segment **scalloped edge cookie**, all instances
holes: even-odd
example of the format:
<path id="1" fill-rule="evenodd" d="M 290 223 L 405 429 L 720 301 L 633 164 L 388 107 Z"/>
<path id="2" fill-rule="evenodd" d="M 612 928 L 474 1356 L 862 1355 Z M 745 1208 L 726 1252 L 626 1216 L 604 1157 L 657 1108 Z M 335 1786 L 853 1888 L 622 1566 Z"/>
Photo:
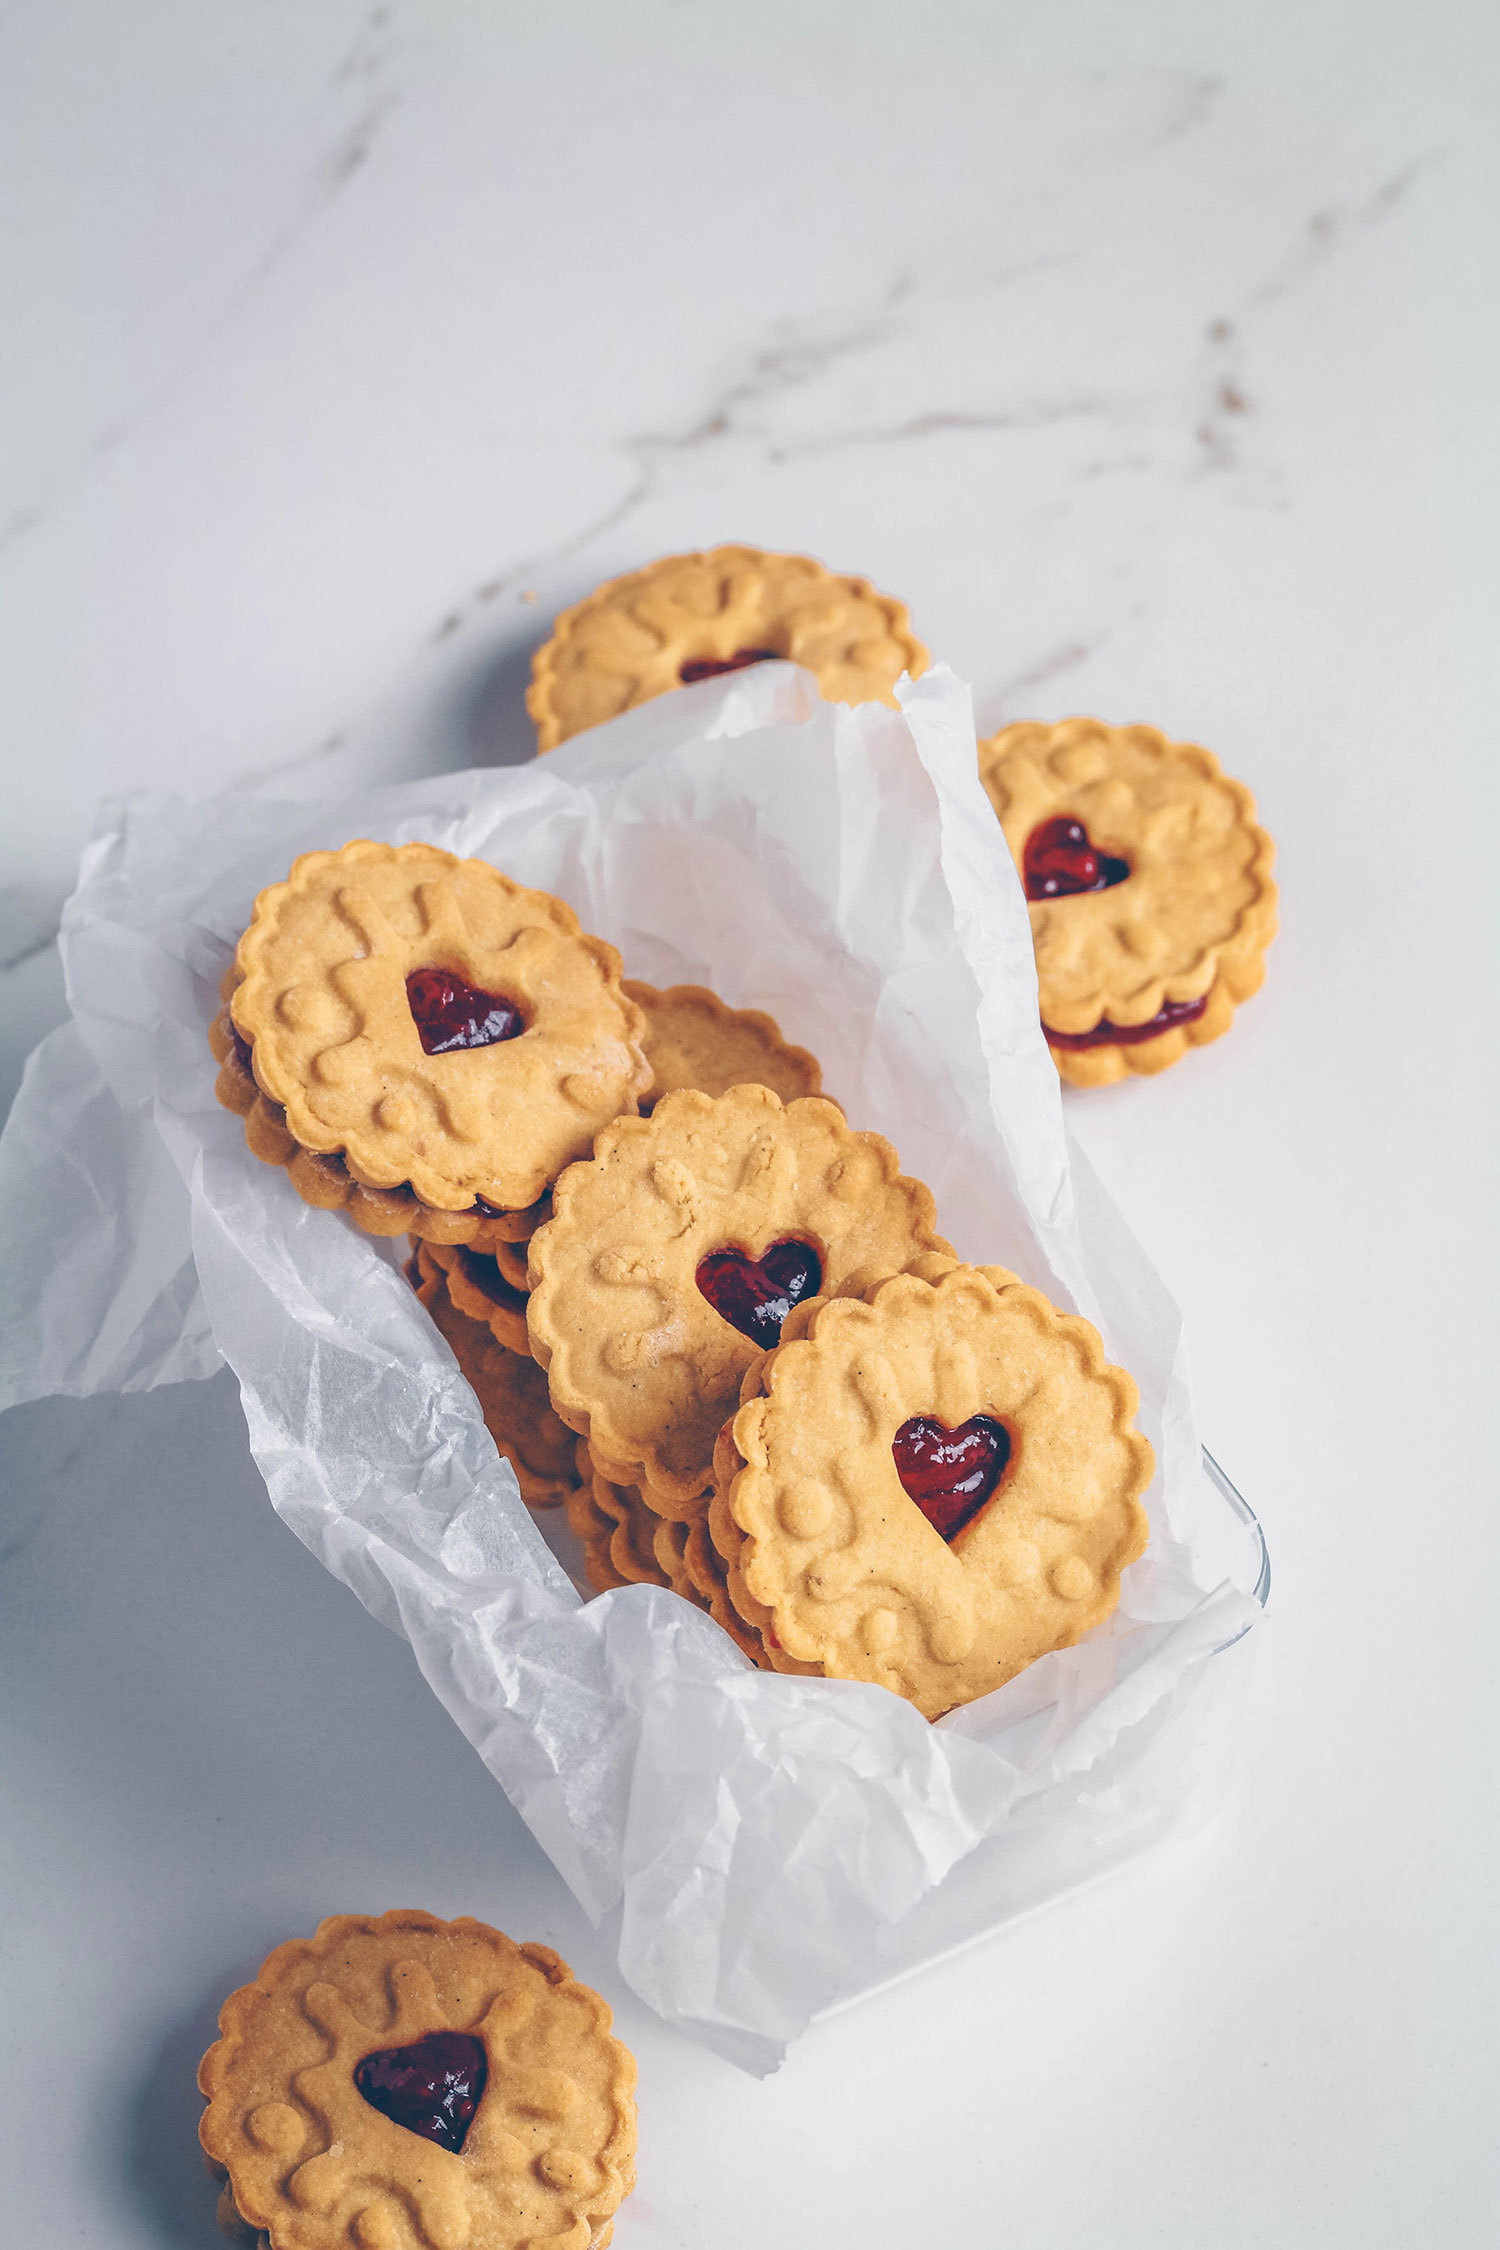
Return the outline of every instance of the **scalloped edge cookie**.
<path id="1" fill-rule="evenodd" d="M 681 667 L 693 661 L 728 670 L 752 651 L 789 659 L 813 673 L 826 700 L 853 703 L 874 700 L 895 704 L 894 686 L 904 672 L 915 678 L 931 664 L 930 652 L 913 636 L 907 605 L 876 590 L 866 578 L 836 575 L 811 557 L 731 545 L 665 556 L 609 580 L 557 617 L 550 637 L 534 656 L 526 706 L 537 730 L 539 753 L 682 685 Z"/>
<path id="2" fill-rule="evenodd" d="M 714 1487 L 702 1525 L 692 1527 L 688 1549 L 695 1575 L 717 1619 L 755 1663 L 790 1674 L 817 1676 L 821 1667 L 796 1661 L 781 1647 L 774 1630 L 773 1613 L 751 1593 L 744 1575 L 745 1539 L 727 1506 L 727 1490 L 745 1463 L 734 1442 L 734 1416 L 719 1431 L 714 1453 Z M 871 1267 L 852 1273 L 832 1296 L 863 1302 L 891 1275 Z M 952 1254 L 929 1253 L 909 1262 L 901 1271 L 934 1283 L 963 1263 Z M 783 1327 L 779 1348 L 806 1336 L 816 1312 L 834 1297 L 810 1300 L 794 1307 Z M 775 1353 L 769 1350 L 747 1369 L 741 1388 L 740 1405 L 766 1396 L 765 1381 Z M 1016 1284 L 1019 1278 L 1008 1269 L 993 1265 L 975 1267 L 997 1290 Z"/>
<path id="3" fill-rule="evenodd" d="M 497 1343 L 516 1356 L 531 1357 L 527 1321 L 528 1293 L 511 1285 L 497 1257 L 465 1247 L 418 1242 L 419 1272 L 423 1283 L 440 1274 L 447 1294 L 456 1308 L 472 1322 L 485 1325 Z"/>
<path id="4" fill-rule="evenodd" d="M 283 1113 L 283 1129 L 303 1151 L 340 1158 L 355 1181 L 374 1190 L 409 1190 L 426 1210 L 462 1215 L 530 1208 L 566 1164 L 586 1154 L 599 1127 L 635 1107 L 651 1078 L 640 1042 L 645 1020 L 621 989 L 621 957 L 607 941 L 584 932 L 565 901 L 517 883 L 485 860 L 462 859 L 434 845 L 355 839 L 338 850 L 303 853 L 285 880 L 262 891 L 235 953 L 240 977 L 227 1002 L 256 1087 Z M 503 991 L 521 1015 L 520 1035 L 461 1050 L 428 1053 L 413 1017 L 407 979 L 440 968 L 486 992 Z"/>
<path id="5" fill-rule="evenodd" d="M 741 1083 L 759 1083 L 772 1089 L 784 1103 L 823 1094 L 821 1066 L 810 1052 L 785 1040 L 775 1019 L 763 1011 L 732 1008 L 709 988 L 685 984 L 661 989 L 627 977 L 622 989 L 642 1010 L 645 1020 L 643 1044 L 654 1082 L 640 1102 L 641 1115 L 648 1115 L 665 1095 L 688 1087 L 714 1097 Z"/>
<path id="6" fill-rule="evenodd" d="M 250 1152 L 269 1166 L 284 1168 L 300 1199 L 316 1209 L 343 1210 L 362 1232 L 385 1239 L 405 1234 L 436 1243 L 462 1243 L 481 1251 L 497 1252 L 503 1246 L 524 1243 L 551 1214 L 550 1191 L 525 1211 L 482 1210 L 450 1214 L 427 1207 L 408 1187 L 388 1190 L 367 1187 L 354 1179 L 341 1157 L 304 1149 L 287 1128 L 284 1111 L 260 1090 L 242 1053 L 227 1004 L 228 994 L 240 980 L 233 966 L 225 976 L 225 1003 L 209 1027 L 209 1047 L 220 1066 L 214 1092 L 221 1106 L 242 1118 Z"/>
<path id="7" fill-rule="evenodd" d="M 672 1581 L 656 1555 L 654 1533 L 658 1520 L 646 1505 L 637 1486 L 612 1482 L 593 1464 L 592 1488 L 596 1508 L 612 1527 L 607 1541 L 610 1564 L 621 1584 L 653 1584 L 668 1587 Z"/>
<path id="8" fill-rule="evenodd" d="M 487 2250 L 521 2250 L 542 2237 L 605 2250 L 617 2208 L 635 2185 L 635 2058 L 612 2034 L 612 2011 L 549 1947 L 516 1942 L 468 1916 L 449 1922 L 410 1908 L 375 1917 L 342 1915 L 325 1918 L 311 1939 L 286 1942 L 268 1955 L 254 1982 L 229 1994 L 197 2076 L 206 2103 L 198 2134 L 209 2167 L 226 2182 L 220 2217 L 242 2235 L 262 2228 L 278 2250 L 328 2250 L 335 2243 L 388 2250 L 412 2237 L 431 2247 L 477 2241 L 477 2217 Z M 353 2078 L 362 2057 L 441 2029 L 462 2029 L 483 2041 L 489 2066 L 484 2091 L 460 2150 L 450 2150 L 398 2125 L 364 2100 Z M 575 2140 L 584 2126 L 592 2146 L 568 2146 L 570 2123 Z"/>
<path id="9" fill-rule="evenodd" d="M 1278 893 L 1271 875 L 1275 844 L 1258 822 L 1251 791 L 1225 773 L 1213 753 L 1197 743 L 1176 741 L 1148 725 L 1118 727 L 1077 716 L 1062 722 L 1018 722 L 979 743 L 979 771 L 1022 879 L 1027 838 L 1047 818 L 1081 819 L 1095 847 L 1130 858 L 1135 890 L 1121 886 L 1027 902 L 1036 943 L 1042 1027 L 1061 1078 L 1074 1086 L 1096 1086 L 1156 1074 L 1228 1030 L 1236 1008 L 1264 982 L 1264 953 L 1277 933 Z M 1108 1023 L 1123 1029 L 1153 1021 L 1167 1006 L 1203 1003 L 1202 1014 L 1144 1039 L 1073 1048 L 1059 1043 Z M 1082 966 L 1073 981 L 1088 981 L 1087 996 L 1064 996 L 1047 960 L 1053 926 L 1065 928 L 1081 962 L 1097 961 L 1092 980 Z M 1180 790 L 1156 789 L 1157 802 L 1120 801 L 1125 788 L 1110 762 L 1129 759 L 1163 780 L 1180 773 Z M 1216 856 L 1225 860 L 1225 880 L 1244 892 L 1228 929 L 1218 899 L 1225 885 L 1202 882 Z M 1230 808 L 1203 850 L 1191 848 L 1205 806 Z M 1175 966 L 1155 968 L 1170 947 L 1162 930 L 1181 932 Z M 1191 873 L 1199 895 L 1175 885 L 1180 870 Z"/>
<path id="10" fill-rule="evenodd" d="M 831 1299 L 815 1306 L 800 1333 L 767 1357 L 758 1388 L 721 1432 L 716 1451 L 718 1482 L 707 1518 L 732 1606 L 760 1640 L 772 1668 L 875 1682 L 905 1696 L 931 1719 L 996 1687 L 1047 1652 L 1073 1644 L 1116 1608 L 1121 1572 L 1144 1551 L 1148 1526 L 1141 1499 L 1155 1471 L 1151 1445 L 1132 1425 L 1139 1398 L 1130 1375 L 1106 1362 L 1097 1330 L 1016 1280 L 997 1288 L 981 1269 L 955 1264 L 932 1279 L 910 1272 L 879 1281 L 863 1299 Z M 1011 1435 L 1011 1457 L 996 1493 L 949 1544 L 908 1500 L 889 1456 L 892 1435 L 911 1415 L 934 1414 L 951 1429 L 978 1412 L 998 1415 Z M 1104 1477 L 1108 1485 L 1079 1507 L 1080 1484 Z"/>

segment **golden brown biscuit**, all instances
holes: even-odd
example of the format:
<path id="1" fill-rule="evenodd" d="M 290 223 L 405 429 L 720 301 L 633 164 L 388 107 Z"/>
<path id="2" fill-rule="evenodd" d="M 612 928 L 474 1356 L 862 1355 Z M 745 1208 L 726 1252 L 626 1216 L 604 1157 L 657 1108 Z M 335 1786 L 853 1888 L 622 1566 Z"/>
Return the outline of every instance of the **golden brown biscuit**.
<path id="1" fill-rule="evenodd" d="M 769 1656 L 757 1622 L 747 1618 L 732 1597 L 725 1565 L 710 1535 L 709 1520 L 701 1518 L 686 1528 L 684 1544 L 684 1565 L 693 1598 L 706 1609 L 748 1658 L 760 1668 L 769 1668 Z"/>
<path id="2" fill-rule="evenodd" d="M 550 1193 L 522 1212 L 482 1208 L 450 1214 L 426 1208 L 409 1188 L 386 1190 L 368 1188 L 355 1179 L 340 1155 L 321 1155 L 302 1147 L 286 1127 L 285 1112 L 259 1089 L 250 1068 L 249 1048 L 235 1030 L 226 999 L 241 979 L 233 967 L 225 978 L 225 1005 L 209 1027 L 209 1044 L 220 1067 L 214 1091 L 220 1104 L 244 1119 L 248 1147 L 262 1162 L 284 1167 L 302 1199 L 316 1208 L 345 1209 L 362 1231 L 382 1238 L 417 1232 L 429 1242 L 463 1241 L 477 1250 L 495 1252 L 524 1242 L 550 1214 Z"/>
<path id="3" fill-rule="evenodd" d="M 545 1945 L 521 1945 L 472 1918 L 446 1922 L 413 1909 L 376 1917 L 338 1916 L 324 1920 L 311 1940 L 283 1944 L 266 1959 L 255 1982 L 231 1994 L 220 2011 L 220 2038 L 203 2057 L 198 2082 L 207 2102 L 199 2135 L 210 2164 L 227 2177 L 221 2214 L 242 2232 L 260 2230 L 277 2250 L 522 2250 L 543 2240 L 603 2250 L 618 2206 L 634 2185 L 635 2060 L 611 2034 L 611 2010 Z"/>
<path id="4" fill-rule="evenodd" d="M 566 1498 L 567 1523 L 584 1551 L 584 1575 L 589 1586 L 596 1594 L 624 1586 L 630 1581 L 615 1567 L 610 1546 L 618 1526 L 617 1517 L 602 1507 L 596 1493 L 594 1472 L 585 1440 L 575 1439 L 580 1482 Z"/>
<path id="5" fill-rule="evenodd" d="M 487 1326 L 496 1342 L 512 1353 L 530 1357 L 527 1322 L 528 1292 L 510 1286 L 496 1256 L 460 1246 L 418 1243 L 419 1278 L 425 1283 L 440 1273 L 448 1296 L 462 1315 Z"/>
<path id="6" fill-rule="evenodd" d="M 772 1089 L 784 1103 L 818 1094 L 822 1091 L 821 1068 L 812 1054 L 785 1041 L 774 1019 L 761 1011 L 732 1009 L 707 987 L 681 985 L 662 990 L 627 978 L 622 989 L 641 1009 L 645 1018 L 644 1047 L 654 1083 L 639 1105 L 646 1115 L 665 1094 L 688 1087 L 715 1097 L 739 1083 L 759 1083 Z"/>
<path id="7" fill-rule="evenodd" d="M 462 1312 L 451 1297 L 442 1268 L 431 1264 L 429 1246 L 419 1244 L 405 1269 L 434 1322 L 452 1350 L 461 1371 L 475 1393 L 486 1426 L 499 1452 L 513 1467 L 523 1501 L 531 1509 L 546 1509 L 562 1504 L 579 1484 L 578 1440 L 552 1411 L 545 1374 L 528 1355 L 498 1341 L 489 1326 Z"/>
<path id="8" fill-rule="evenodd" d="M 1053 726 L 1024 722 L 980 743 L 980 772 L 1027 890 L 1036 953 L 1043 1027 L 1060 1074 L 1074 1085 L 1098 1085 L 1159 1071 L 1226 1031 L 1237 1006 L 1263 982 L 1265 950 L 1276 933 L 1277 893 L 1270 871 L 1275 850 L 1246 787 L 1224 775 L 1212 753 L 1142 726 L 1115 728 L 1077 717 Z"/>
<path id="9" fill-rule="evenodd" d="M 708 1518 L 734 1607 L 760 1632 L 773 1666 L 883 1683 L 933 1717 L 998 1686 L 1044 1653 L 1070 1645 L 1114 1610 L 1122 1570 L 1144 1550 L 1147 1526 L 1141 1499 L 1155 1469 L 1151 1446 L 1132 1425 L 1139 1397 L 1129 1374 L 1106 1363 L 1097 1331 L 1018 1282 L 998 1288 L 979 1269 L 957 1265 L 932 1281 L 912 1272 L 879 1282 L 864 1301 L 837 1299 L 816 1308 L 803 1336 L 777 1349 L 763 1372 L 764 1393 L 741 1406 L 718 1444 L 719 1489 Z"/>
<path id="10" fill-rule="evenodd" d="M 614 1481 L 638 1484 L 655 1513 L 684 1521 L 701 1512 L 717 1429 L 736 1401 L 744 1370 L 777 1336 L 791 1304 L 838 1288 L 850 1271 L 868 1264 L 892 1272 L 925 1250 L 942 1250 L 929 1189 L 899 1174 L 896 1153 L 879 1135 L 853 1132 L 836 1106 L 819 1098 L 783 1104 L 768 1088 L 742 1084 L 715 1100 L 688 1089 L 667 1095 L 647 1119 L 622 1120 L 599 1135 L 593 1161 L 570 1167 L 554 1188 L 554 1218 L 531 1239 L 529 1320 L 533 1354 L 548 1370 L 553 1403 L 563 1420 L 590 1440 L 595 1459 Z"/>
<path id="11" fill-rule="evenodd" d="M 652 1545 L 658 1566 L 670 1587 L 685 1598 L 702 1605 L 687 1568 L 685 1554 L 687 1539 L 692 1526 L 653 1516 Z"/>
<path id="12" fill-rule="evenodd" d="M 288 880 L 263 892 L 236 954 L 240 975 L 213 1043 L 222 1060 L 226 1031 L 269 1109 L 246 1119 L 250 1144 L 309 1193 L 294 1157 L 336 1158 L 360 1188 L 416 1202 L 405 1231 L 448 1242 L 476 1240 L 493 1214 L 529 1212 L 564 1165 L 587 1152 L 599 1127 L 635 1104 L 649 1083 L 639 1011 L 620 989 L 619 956 L 605 941 L 583 934 L 571 909 L 548 894 L 524 889 L 487 864 L 418 844 L 356 843 L 299 858 Z M 318 1175 L 310 1200 L 333 1200 L 333 1186 Z M 367 1224 L 358 1200 L 345 1197 L 352 1216 Z M 220 1094 L 238 1108 L 239 1088 Z"/>
<path id="13" fill-rule="evenodd" d="M 730 546 L 664 558 L 608 582 L 558 617 L 551 638 L 535 655 L 527 703 L 542 751 L 683 684 L 773 658 L 789 658 L 813 673 L 827 701 L 894 703 L 894 686 L 904 671 L 916 678 L 930 663 L 929 653 L 912 633 L 905 604 L 876 592 L 864 578 L 836 576 L 811 558 Z"/>
<path id="14" fill-rule="evenodd" d="M 688 1557 L 718 1619 L 756 1662 L 787 1673 L 818 1674 L 820 1665 L 795 1661 L 783 1648 L 775 1632 L 773 1612 L 752 1593 L 744 1576 L 745 1540 L 729 1509 L 726 1495 L 744 1464 L 734 1441 L 732 1416 L 720 1429 L 714 1450 L 714 1487 L 701 1528 L 711 1544 L 703 1545 L 697 1524 L 689 1535 Z M 740 1405 L 767 1396 L 766 1383 L 777 1352 L 772 1349 L 749 1366 L 741 1383 Z M 933 1252 L 912 1260 L 901 1270 L 933 1283 L 961 1265 L 955 1255 Z M 783 1325 L 779 1347 L 805 1337 L 826 1298 L 796 1305 Z M 864 1302 L 889 1275 L 871 1267 L 849 1274 L 835 1296 Z M 1015 1283 L 1018 1277 L 1008 1269 L 986 1264 L 975 1268 L 997 1291 Z M 737 1631 L 725 1611 L 726 1607 L 743 1630 Z"/>
<path id="15" fill-rule="evenodd" d="M 671 1585 L 670 1576 L 657 1559 L 653 1536 L 659 1521 L 644 1503 L 638 1487 L 631 1484 L 616 1484 L 594 1467 L 593 1491 L 596 1507 L 612 1526 L 608 1539 L 609 1561 L 620 1582 Z"/>

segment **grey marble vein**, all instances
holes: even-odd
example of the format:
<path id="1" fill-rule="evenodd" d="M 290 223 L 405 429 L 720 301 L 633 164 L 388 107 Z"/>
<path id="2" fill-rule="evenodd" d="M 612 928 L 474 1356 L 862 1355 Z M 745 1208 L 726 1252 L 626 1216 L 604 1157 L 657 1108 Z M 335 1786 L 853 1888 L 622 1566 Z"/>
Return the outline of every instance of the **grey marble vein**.
<path id="1" fill-rule="evenodd" d="M 0 560 L 17 547 L 106 461 L 170 406 L 213 348 L 230 333 L 270 280 L 348 184 L 367 164 L 383 127 L 397 105 L 400 94 L 392 73 L 394 15 L 390 5 L 372 7 L 331 82 L 354 95 L 356 113 L 313 165 L 288 214 L 219 306 L 172 364 L 126 411 L 100 429 L 73 461 L 56 473 L 44 493 L 18 506 L 0 527 Z"/>

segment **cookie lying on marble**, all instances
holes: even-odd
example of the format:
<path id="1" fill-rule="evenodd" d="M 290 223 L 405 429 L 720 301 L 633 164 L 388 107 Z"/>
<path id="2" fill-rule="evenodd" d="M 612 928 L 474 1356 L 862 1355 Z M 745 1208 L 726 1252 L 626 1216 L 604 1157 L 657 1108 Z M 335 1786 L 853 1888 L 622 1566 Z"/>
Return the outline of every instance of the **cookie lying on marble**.
<path id="1" fill-rule="evenodd" d="M 599 1127 L 635 1107 L 650 1083 L 639 1008 L 623 994 L 616 949 L 584 932 L 564 902 L 515 883 L 491 866 L 424 845 L 360 842 L 300 857 L 287 880 L 261 893 L 239 947 L 224 1009 L 210 1037 L 221 1066 L 218 1098 L 245 1117 L 248 1143 L 265 1161 L 285 1165 L 296 1189 L 312 1204 L 342 1206 L 366 1230 L 486 1249 L 534 1232 L 556 1173 L 590 1150 Z"/>
<path id="2" fill-rule="evenodd" d="M 999 1686 L 1042 1655 L 1071 1644 L 1109 1615 L 1118 1601 L 1121 1571 L 1144 1551 L 1148 1527 L 1141 1499 L 1155 1470 L 1151 1445 L 1132 1425 L 1139 1398 L 1131 1376 L 1106 1362 L 1096 1329 L 1002 1272 L 935 1260 L 814 1306 L 746 1379 L 747 1396 L 716 1441 L 716 1493 L 707 1515 L 726 1599 L 773 1669 L 881 1683 L 934 1718 Z"/>
<path id="3" fill-rule="evenodd" d="M 1035 946 L 1043 1027 L 1060 1074 L 1073 1085 L 1100 1085 L 1161 1070 L 1227 1031 L 1237 1006 L 1258 990 L 1278 918 L 1272 840 L 1256 822 L 1251 792 L 1225 775 L 1210 751 L 1143 726 L 1119 728 L 1079 717 L 1053 725 L 1018 723 L 979 744 L 980 773 L 1026 888 Z"/>
<path id="4" fill-rule="evenodd" d="M 334 1916 L 309 1940 L 284 1943 L 267 1958 L 254 1982 L 229 1995 L 220 2013 L 220 2038 L 204 2055 L 197 2079 L 207 2104 L 198 2130 L 206 2159 L 224 2181 L 219 2219 L 231 2237 L 280 2250 L 445 2250 L 454 2245 L 514 2250 L 545 2241 L 605 2250 L 618 2206 L 635 2184 L 635 2060 L 611 2034 L 611 2011 L 548 1947 L 514 1941 L 472 1918 L 446 1922 L 414 1909 L 377 1917 Z"/>
<path id="5" fill-rule="evenodd" d="M 729 546 L 663 558 L 607 582 L 557 618 L 551 637 L 534 657 L 527 702 L 541 752 L 681 685 L 772 659 L 788 658 L 813 673 L 826 700 L 894 702 L 894 686 L 904 672 L 917 677 L 930 663 L 929 651 L 913 636 L 905 604 L 879 593 L 863 578 L 836 575 L 808 557 Z"/>

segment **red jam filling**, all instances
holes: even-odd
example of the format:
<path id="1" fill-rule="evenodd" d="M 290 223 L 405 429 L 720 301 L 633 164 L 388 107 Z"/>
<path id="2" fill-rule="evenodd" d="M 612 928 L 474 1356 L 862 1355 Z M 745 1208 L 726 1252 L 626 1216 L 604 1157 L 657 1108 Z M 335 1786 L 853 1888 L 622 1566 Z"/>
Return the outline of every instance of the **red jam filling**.
<path id="1" fill-rule="evenodd" d="M 892 1443 L 892 1453 L 902 1486 L 946 1542 L 951 1543 L 990 1498 L 1009 1461 L 1012 1440 L 1004 1425 L 990 1416 L 976 1415 L 952 1431 L 932 1417 L 916 1416 L 902 1423 Z"/>
<path id="2" fill-rule="evenodd" d="M 253 1075 L 251 1043 L 246 1040 L 230 1018 L 230 1027 L 233 1046 L 237 1058 L 245 1070 Z"/>
<path id="3" fill-rule="evenodd" d="M 1186 1002 L 1166 1002 L 1156 1015 L 1141 1024 L 1116 1026 L 1107 1018 L 1084 1033 L 1063 1033 L 1043 1024 L 1045 1036 L 1053 1046 L 1068 1051 L 1080 1051 L 1104 1045 L 1135 1045 L 1156 1037 L 1177 1026 L 1197 1020 L 1207 1009 L 1208 995 Z"/>
<path id="4" fill-rule="evenodd" d="M 461 2149 L 483 2094 L 487 2077 L 487 2055 L 483 2041 L 472 2034 L 445 2030 L 431 2033 L 408 2045 L 379 2051 L 364 2057 L 354 2069 L 354 2084 L 365 2101 L 392 2122 L 457 2154 Z"/>
<path id="5" fill-rule="evenodd" d="M 775 1347 L 786 1319 L 796 1302 L 817 1295 L 822 1279 L 820 1259 L 807 1243 L 789 1239 L 772 1245 L 758 1261 L 735 1249 L 713 1252 L 700 1261 L 696 1271 L 697 1288 L 720 1316 L 763 1349 Z"/>
<path id="6" fill-rule="evenodd" d="M 406 977 L 408 1004 L 425 1054 L 432 1055 L 480 1048 L 516 1037 L 525 1029 L 520 1012 L 510 1000 L 474 987 L 448 970 L 422 967 Z"/>
<path id="7" fill-rule="evenodd" d="M 726 660 L 702 658 L 689 659 L 680 666 L 679 677 L 682 684 L 690 684 L 752 666 L 761 662 L 778 660 L 778 652 L 768 649 L 747 647 L 739 650 Z"/>
<path id="8" fill-rule="evenodd" d="M 1092 843 L 1083 822 L 1064 814 L 1041 823 L 1028 835 L 1023 854 L 1023 878 L 1027 899 L 1034 901 L 1102 890 L 1125 880 L 1130 874 L 1129 862 L 1104 852 Z"/>

